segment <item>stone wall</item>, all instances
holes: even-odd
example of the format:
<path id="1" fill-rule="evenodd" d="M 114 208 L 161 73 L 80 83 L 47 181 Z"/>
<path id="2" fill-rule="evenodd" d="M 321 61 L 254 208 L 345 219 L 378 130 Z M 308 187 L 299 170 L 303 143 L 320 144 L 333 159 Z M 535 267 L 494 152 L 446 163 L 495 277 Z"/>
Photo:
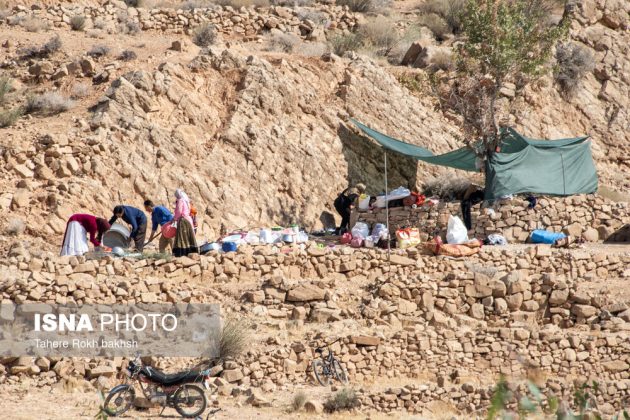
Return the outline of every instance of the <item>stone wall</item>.
<path id="1" fill-rule="evenodd" d="M 630 206 L 624 202 L 611 202 L 597 195 L 579 195 L 565 198 L 540 198 L 535 209 L 528 209 L 528 202 L 519 197 L 510 200 L 498 202 L 480 209 L 480 205 L 474 206 L 472 212 L 472 227 L 471 234 L 479 238 L 485 238 L 488 234 L 497 233 L 504 235 L 509 242 L 524 243 L 534 229 L 544 229 L 557 232 L 564 231 L 574 236 L 584 235 L 588 241 L 606 240 L 621 226 L 630 222 Z M 394 233 L 396 229 L 405 226 L 419 228 L 426 240 L 430 235 L 440 234 L 445 235 L 450 214 L 462 218 L 460 202 L 441 202 L 434 206 L 425 206 L 414 209 L 409 207 L 391 208 L 389 212 L 390 220 L 390 230 Z M 358 220 L 369 224 L 378 223 L 386 223 L 386 213 L 384 208 L 358 213 Z"/>
<path id="2" fill-rule="evenodd" d="M 113 30 L 124 25 L 137 25 L 138 30 L 156 30 L 179 33 L 186 33 L 203 23 L 208 22 L 214 24 L 219 32 L 232 35 L 255 36 L 265 30 L 277 30 L 315 39 L 322 39 L 324 29 L 329 30 L 337 29 L 341 30 L 352 29 L 358 24 L 358 17 L 345 7 L 319 4 L 313 8 L 289 8 L 277 6 L 266 8 L 245 8 L 235 9 L 229 6 L 218 6 L 206 8 L 184 10 L 168 8 L 158 8 L 150 9 L 127 7 L 123 1 L 107 1 L 103 6 L 59 5 L 31 10 L 23 6 L 16 6 L 5 21 L 9 23 L 17 23 L 26 18 L 38 18 L 52 26 L 69 29 L 72 16 L 81 15 L 87 17 L 86 30 L 96 26 L 106 29 Z M 122 27 L 123 32 L 130 29 Z"/>
<path id="3" fill-rule="evenodd" d="M 593 377 L 607 385 L 608 398 L 616 409 L 630 386 L 630 313 L 627 302 L 613 302 L 609 296 L 582 290 L 581 284 L 630 278 L 630 252 L 604 253 L 588 250 L 557 250 L 544 245 L 516 251 L 484 246 L 480 254 L 460 261 L 426 255 L 414 249 L 396 252 L 388 259 L 386 251 L 338 247 L 334 249 L 251 247 L 243 248 L 241 252 L 165 260 L 104 259 L 91 261 L 74 257 L 31 257 L 26 249 L 16 245 L 0 264 L 0 298 L 19 303 L 30 301 L 66 303 L 163 302 L 197 302 L 220 301 L 222 305 L 281 323 L 323 323 L 348 318 L 361 319 L 366 328 L 382 325 L 393 327 L 394 333 L 354 332 L 332 347 L 355 381 L 380 377 L 424 377 L 428 375 L 442 382 L 454 369 L 466 374 L 504 374 L 518 377 L 533 368 L 560 378 Z M 236 361 L 226 363 L 215 385 L 225 395 L 237 385 L 254 386 L 270 391 L 284 384 L 309 381 L 313 349 L 323 338 L 308 332 L 303 340 L 284 346 L 273 338 L 251 350 Z M 454 383 L 444 387 L 395 391 L 382 395 L 363 396 L 364 403 L 385 410 L 400 407 L 417 412 L 428 399 L 444 396 L 455 400 L 465 411 L 487 403 L 489 392 Z M 1 360 L 0 374 L 34 374 L 50 371 L 41 381 L 54 382 L 64 375 L 80 375 L 95 379 L 101 371 L 113 374 L 123 361 L 15 358 Z M 231 303 L 216 290 L 222 282 L 238 283 L 244 281 L 258 285 Z M 344 284 L 357 284 L 351 295 L 361 298 L 341 310 L 338 301 L 350 298 L 342 292 Z"/>

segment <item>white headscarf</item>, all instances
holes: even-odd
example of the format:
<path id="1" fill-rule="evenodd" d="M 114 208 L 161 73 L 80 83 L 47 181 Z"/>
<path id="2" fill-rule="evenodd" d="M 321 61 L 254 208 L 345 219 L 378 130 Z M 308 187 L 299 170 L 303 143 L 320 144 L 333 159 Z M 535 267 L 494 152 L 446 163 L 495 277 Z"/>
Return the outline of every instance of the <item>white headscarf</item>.
<path id="1" fill-rule="evenodd" d="M 185 192 L 181 189 L 176 189 L 175 193 L 175 197 L 179 200 L 184 200 L 182 201 L 190 202 L 189 198 Z"/>

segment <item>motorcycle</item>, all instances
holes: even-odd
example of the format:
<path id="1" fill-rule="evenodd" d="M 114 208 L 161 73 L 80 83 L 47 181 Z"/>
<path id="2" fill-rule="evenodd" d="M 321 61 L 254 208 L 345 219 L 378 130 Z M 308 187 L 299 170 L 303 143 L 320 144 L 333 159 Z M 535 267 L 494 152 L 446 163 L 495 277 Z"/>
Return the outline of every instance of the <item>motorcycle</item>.
<path id="1" fill-rule="evenodd" d="M 207 401 L 204 390 L 195 383 L 202 383 L 206 390 L 210 388 L 208 382 L 211 376 L 211 370 L 190 370 L 172 374 L 167 374 L 149 366 L 144 366 L 138 356 L 127 365 L 125 382 L 113 388 L 104 401 L 103 409 L 109 416 L 116 417 L 126 412 L 132 407 L 136 393 L 134 386 L 134 382 L 138 383 L 146 400 L 163 406 L 160 414 L 168 407 L 172 407 L 182 416 L 186 418 L 192 418 L 200 416 L 207 407 Z"/>

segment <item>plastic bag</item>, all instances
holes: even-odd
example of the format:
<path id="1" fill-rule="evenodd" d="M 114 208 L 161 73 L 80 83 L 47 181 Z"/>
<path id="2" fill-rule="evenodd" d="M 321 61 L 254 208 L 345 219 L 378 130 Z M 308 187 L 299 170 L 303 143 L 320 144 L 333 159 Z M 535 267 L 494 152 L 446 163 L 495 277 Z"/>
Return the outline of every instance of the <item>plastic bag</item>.
<path id="1" fill-rule="evenodd" d="M 382 235 L 387 233 L 387 229 L 386 225 L 381 223 L 378 223 L 374 225 L 372 232 L 372 236 L 380 238 L 381 236 Z"/>
<path id="2" fill-rule="evenodd" d="M 361 237 L 361 239 L 363 239 L 368 236 L 369 236 L 369 227 L 366 223 L 362 222 L 357 222 L 354 226 L 351 231 L 353 239 L 355 237 Z"/>
<path id="3" fill-rule="evenodd" d="M 411 191 L 408 189 L 401 186 L 391 191 L 387 196 L 387 201 L 390 201 L 398 199 L 402 199 L 410 195 Z"/>
<path id="4" fill-rule="evenodd" d="M 418 228 L 406 228 L 404 229 L 400 229 L 396 231 L 397 247 L 403 249 L 415 246 L 421 243 L 419 232 Z"/>
<path id="5" fill-rule="evenodd" d="M 367 210 L 369 209 L 370 197 L 369 195 L 363 194 L 359 197 L 358 208 L 360 210 Z"/>
<path id="6" fill-rule="evenodd" d="M 346 232 L 341 236 L 340 243 L 345 245 L 346 244 L 350 244 L 351 240 L 352 240 L 352 236 L 350 233 Z"/>
<path id="7" fill-rule="evenodd" d="M 530 240 L 532 243 L 553 244 L 558 240 L 566 237 L 567 236 L 563 233 L 552 232 L 544 230 L 535 230 L 531 233 Z"/>
<path id="8" fill-rule="evenodd" d="M 382 195 L 377 197 L 375 202 L 374 205 L 375 207 L 380 208 L 385 208 L 387 204 L 386 196 Z"/>
<path id="9" fill-rule="evenodd" d="M 448 220 L 447 235 L 446 234 L 447 243 L 452 244 L 460 244 L 468 241 L 468 233 L 466 227 L 459 217 L 454 216 L 450 215 Z"/>

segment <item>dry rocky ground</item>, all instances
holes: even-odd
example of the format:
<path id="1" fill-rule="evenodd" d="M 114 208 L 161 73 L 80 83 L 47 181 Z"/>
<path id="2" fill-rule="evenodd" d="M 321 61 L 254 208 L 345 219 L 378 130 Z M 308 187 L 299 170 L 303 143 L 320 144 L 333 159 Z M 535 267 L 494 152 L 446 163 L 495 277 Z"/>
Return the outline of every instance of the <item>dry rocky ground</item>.
<path id="1" fill-rule="evenodd" d="M 627 245 L 591 244 L 582 249 L 564 250 L 517 245 L 502 249 L 487 248 L 467 260 L 436 258 L 414 248 L 388 257 L 378 250 L 248 247 L 236 254 L 162 260 L 58 258 L 55 253 L 69 215 L 78 211 L 106 215 L 117 202 L 139 206 L 144 198 L 170 203 L 175 188 L 184 187 L 200 209 L 201 239 L 216 237 L 222 225 L 230 229 L 298 221 L 311 230 L 328 221 L 332 198 L 350 182 L 363 181 L 376 193 L 382 181 L 382 154 L 378 148 L 356 134 L 347 119 L 353 117 L 391 135 L 444 153 L 461 145 L 456 116 L 440 110 L 426 81 L 436 51 L 450 51 L 450 39 L 440 42 L 422 29 L 411 67 L 391 65 L 372 50 L 338 56 L 324 53 L 337 34 L 367 26 L 374 17 L 326 3 L 295 7 L 217 8 L 178 11 L 172 8 L 130 8 L 120 2 L 5 2 L 0 27 L 0 70 L 12 83 L 1 109 L 9 110 L 25 104 L 27 96 L 55 91 L 65 99 L 57 102 L 69 110 L 49 116 L 46 109 L 22 117 L 12 126 L 0 129 L 0 209 L 6 216 L 0 222 L 0 299 L 15 302 L 100 303 L 129 302 L 220 302 L 225 312 L 248 319 L 252 325 L 252 346 L 244 355 L 226 364 L 213 389 L 213 405 L 222 408 L 213 418 L 439 418 L 483 416 L 499 373 L 518 383 L 532 376 L 544 391 L 570 400 L 574 381 L 597 380 L 603 386 L 596 403 L 605 416 L 630 405 L 630 298 L 625 287 L 630 279 L 630 251 Z M 537 213 L 518 202 L 508 204 L 493 215 L 475 213 L 477 235 L 500 231 L 520 243 L 534 227 L 564 229 L 597 243 L 630 222 L 628 203 L 616 201 L 630 188 L 630 54 L 629 5 L 621 0 L 576 0 L 570 38 L 589 50 L 595 61 L 571 99 L 560 95 L 551 73 L 529 87 L 504 86 L 500 103 L 506 118 L 518 131 L 533 138 L 558 138 L 589 134 L 593 139 L 593 151 L 605 195 L 545 200 Z M 93 418 L 99 404 L 97 390 L 112 387 L 123 360 L 0 358 L 0 399 L 4 418 Z M 356 411 L 333 415 L 288 411 L 294 395 L 302 389 L 318 407 L 332 391 L 315 385 L 309 371 L 315 345 L 341 336 L 342 341 L 334 347 L 347 368 L 362 405 Z M 442 171 L 392 156 L 389 185 L 417 185 Z M 458 210 L 454 204 L 426 212 L 402 211 L 392 214 L 398 224 L 426 224 L 427 230 L 443 230 L 448 214 Z M 414 20 L 419 2 L 395 2 L 391 17 L 401 34 Z M 205 20 L 217 25 L 218 40 L 204 51 L 191 42 L 191 32 Z M 45 46 L 57 35 L 62 45 L 48 54 L 33 50 L 25 59 L 25 48 Z M 172 371 L 191 362 L 171 359 L 152 362 Z M 83 30 L 72 31 L 69 24 L 76 14 L 87 17 Z M 131 417 L 156 418 L 158 410 L 132 412 Z M 366 220 L 377 221 L 379 214 L 365 214 Z"/>

